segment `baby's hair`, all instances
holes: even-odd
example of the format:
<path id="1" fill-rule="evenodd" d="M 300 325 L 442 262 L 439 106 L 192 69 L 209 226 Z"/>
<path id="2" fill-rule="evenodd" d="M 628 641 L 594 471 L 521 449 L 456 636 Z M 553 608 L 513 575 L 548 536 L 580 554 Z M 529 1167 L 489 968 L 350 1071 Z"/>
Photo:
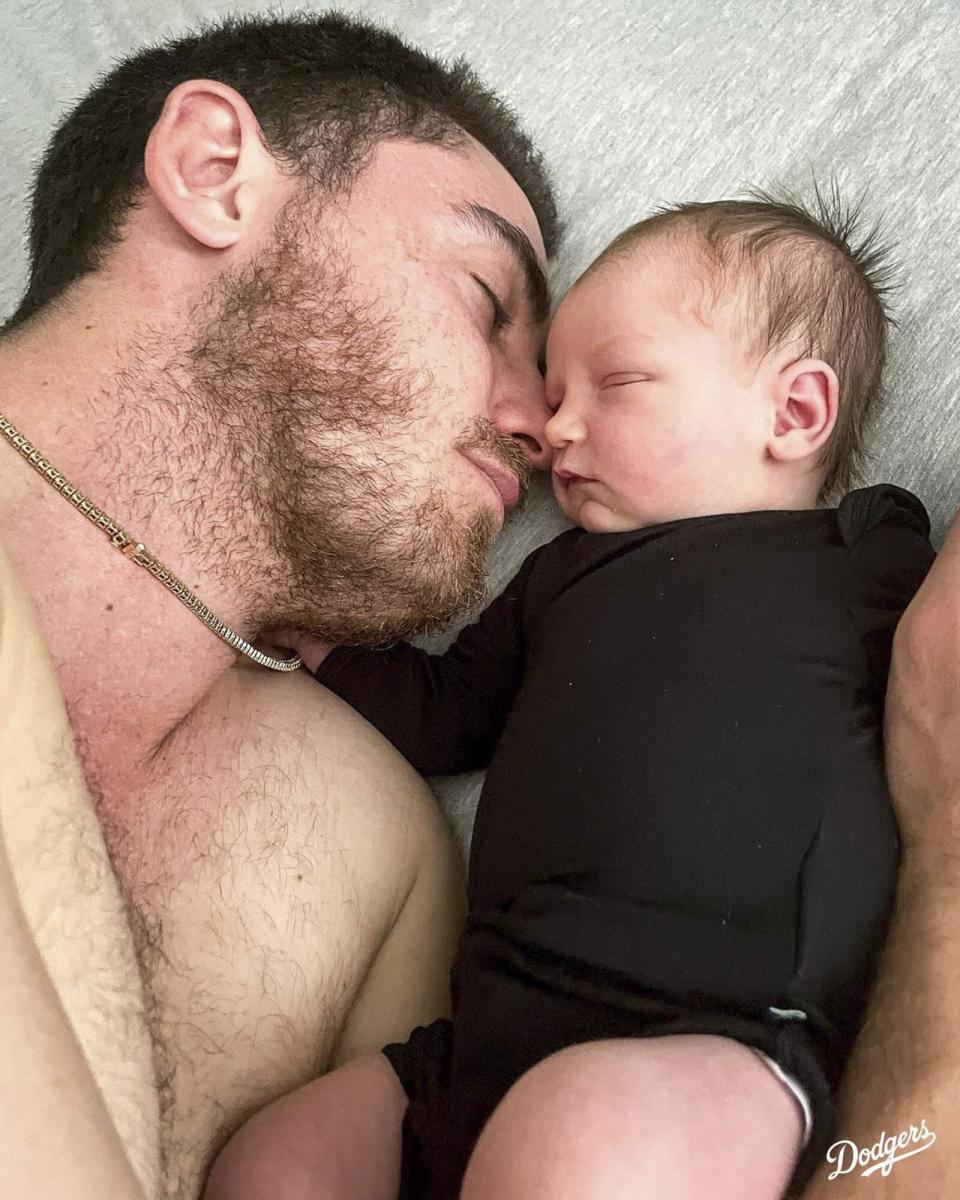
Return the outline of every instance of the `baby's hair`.
<path id="1" fill-rule="evenodd" d="M 863 229 L 863 200 L 845 205 L 834 180 L 827 196 L 815 185 L 813 205 L 807 208 L 793 195 L 778 196 L 758 189 L 748 192 L 749 199 L 670 205 L 621 233 L 588 269 L 588 274 L 613 259 L 629 256 L 641 243 L 664 235 L 682 252 L 693 248 L 705 270 L 704 283 L 714 303 L 731 297 L 750 350 L 759 360 L 778 348 L 796 344 L 799 357 L 819 357 L 831 365 L 840 380 L 837 423 L 816 464 L 825 471 L 821 495 L 840 496 L 862 477 L 865 456 L 864 436 L 868 421 L 880 402 L 888 323 L 894 324 L 886 306 L 895 275 L 877 223 Z"/>

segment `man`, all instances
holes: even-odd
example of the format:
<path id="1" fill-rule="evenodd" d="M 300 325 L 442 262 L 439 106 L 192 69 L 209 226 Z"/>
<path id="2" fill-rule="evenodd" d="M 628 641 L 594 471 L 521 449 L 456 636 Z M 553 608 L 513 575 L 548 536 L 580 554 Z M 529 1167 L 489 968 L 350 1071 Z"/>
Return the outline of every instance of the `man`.
<path id="1" fill-rule="evenodd" d="M 278 623 L 336 638 L 408 629 L 440 618 L 469 595 L 484 540 L 522 474 L 514 443 L 530 466 L 544 462 L 536 358 L 543 298 L 538 270 L 554 241 L 552 209 L 527 156 L 490 134 L 505 170 L 478 148 L 387 139 L 365 146 L 356 178 L 328 152 L 325 171 L 310 159 L 296 117 L 320 111 L 317 96 L 292 102 L 276 81 L 308 75 L 305 25 L 253 30 L 246 65 L 223 77 L 196 51 L 177 48 L 178 79 L 158 84 L 141 59 L 122 78 L 154 99 L 145 107 L 146 183 L 133 210 L 114 202 L 108 186 L 130 162 L 88 157 L 123 132 L 124 93 L 103 111 L 88 107 L 62 147 L 66 163 L 87 171 L 90 192 L 66 188 L 39 213 L 34 235 L 38 280 L 0 353 L 5 413 L 65 475 L 176 572 L 218 617 L 252 640 Z M 0 1105 L 5 1125 L 0 1177 L 5 1195 L 135 1198 L 196 1195 L 208 1158 L 246 1113 L 349 1056 L 377 1046 L 440 1009 L 443 962 L 455 933 L 450 852 L 417 785 L 375 737 L 297 679 L 231 668 L 235 657 L 152 577 L 124 558 L 8 445 L 0 501 L 0 538 L 13 565 L 3 579 L 0 754 Z M 947 1114 L 958 1071 L 949 1057 L 950 978 L 951 843 L 933 833 L 956 797 L 960 635 L 960 552 L 946 559 L 905 626 L 891 711 L 894 777 L 910 830 L 902 907 L 888 957 L 887 987 L 849 1083 L 851 1137 L 873 1140 L 882 1124 Z M 939 1147 L 914 1161 L 938 1185 L 917 1188 L 912 1162 L 891 1175 L 889 1196 L 947 1195 L 959 1169 L 943 1118 Z M 250 57 L 274 67 L 275 137 L 289 135 L 284 154 L 263 154 L 261 107 L 222 79 L 250 76 Z M 114 889 L 40 644 L 48 646 L 121 889 Z M 567 1182 L 618 1160 L 604 1125 Z M 403 122 L 333 112 L 333 128 L 395 135 Z M 343 22 L 316 22 L 315 53 L 335 55 Z M 848 1176 L 813 1192 L 841 1200 L 878 1183 Z M 92 201 L 109 227 L 124 239 L 90 246 Z M 911 1011 L 922 1001 L 935 1019 L 921 1040 Z M 460 126 L 474 127 L 477 100 L 459 107 Z M 69 273 L 51 244 L 79 250 Z M 120 895 L 126 898 L 135 936 L 120 921 Z M 132 948 L 142 964 L 145 1022 Z"/>
<path id="2" fill-rule="evenodd" d="M 379 31 L 336 16 L 287 21 L 234 21 L 122 63 L 84 99 L 56 133 L 36 181 L 30 286 L 0 345 L 2 620 L 0 815 L 6 849 L 6 930 L 12 960 L 0 1011 L 34 1018 L 27 1037 L 4 1036 L 3 1141 L 27 1154 L 2 1194 L 197 1197 L 210 1158 L 245 1116 L 338 1062 L 400 1036 L 444 1010 L 448 966 L 463 910 L 459 862 L 424 785 L 381 739 L 305 677 L 251 666 L 234 648 L 238 635 L 282 669 L 269 629 L 313 630 L 330 640 L 365 639 L 438 626 L 480 593 L 486 548 L 534 468 L 547 464 L 539 355 L 547 306 L 544 264 L 559 235 L 549 186 L 531 146 L 508 111 L 461 64 L 446 68 Z M 27 1049 L 43 1029 L 39 1060 L 57 1064 L 42 1111 L 69 1094 L 71 1113 L 51 1150 L 16 1095 L 46 1096 Z M 83 1123 L 84 1056 L 106 1104 Z M 77 1036 L 57 1024 L 61 1002 Z"/>

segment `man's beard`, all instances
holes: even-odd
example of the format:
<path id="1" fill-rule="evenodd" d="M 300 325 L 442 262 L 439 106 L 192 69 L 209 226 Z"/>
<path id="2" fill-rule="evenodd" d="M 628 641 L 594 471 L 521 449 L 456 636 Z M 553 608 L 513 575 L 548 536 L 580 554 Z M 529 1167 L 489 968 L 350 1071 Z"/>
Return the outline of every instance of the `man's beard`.
<path id="1" fill-rule="evenodd" d="M 390 316 L 356 302 L 342 256 L 331 246 L 309 257 L 299 247 L 317 243 L 316 206 L 294 199 L 280 215 L 272 244 L 236 273 L 221 278 L 188 357 L 191 389 L 213 418 L 219 439 L 229 439 L 229 478 L 220 482 L 234 494 L 227 508 L 236 515 L 235 541 L 250 529 L 250 547 L 261 547 L 256 569 L 244 571 L 252 586 L 250 622 L 260 628 L 290 628 L 341 644 L 372 644 L 437 629 L 482 599 L 486 554 L 498 527 L 489 509 L 458 516 L 439 485 L 414 484 L 409 461 L 420 421 L 431 409 L 430 383 L 411 369 L 395 367 L 409 357 Z M 481 449 L 513 470 L 524 488 L 530 472 L 516 443 L 483 418 L 463 430 L 456 449 Z"/>

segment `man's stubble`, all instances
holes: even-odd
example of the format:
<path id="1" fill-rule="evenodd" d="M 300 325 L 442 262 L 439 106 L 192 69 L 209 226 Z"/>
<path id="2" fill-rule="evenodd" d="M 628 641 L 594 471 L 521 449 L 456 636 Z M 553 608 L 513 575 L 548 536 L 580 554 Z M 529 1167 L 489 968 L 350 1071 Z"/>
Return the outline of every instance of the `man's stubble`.
<path id="1" fill-rule="evenodd" d="M 223 464 L 216 482 L 221 531 L 231 536 L 234 558 L 242 557 L 252 591 L 250 621 L 262 628 L 291 628 L 342 644 L 378 643 L 437 629 L 482 599 L 486 555 L 497 528 L 492 512 L 482 508 L 467 516 L 452 507 L 439 479 L 412 470 L 418 432 L 436 399 L 433 380 L 403 364 L 412 359 L 396 315 L 356 300 L 345 249 L 318 243 L 318 205 L 298 197 L 279 216 L 272 243 L 241 269 L 220 278 L 186 357 L 191 392 L 210 416 L 210 435 L 222 443 L 210 460 Z M 530 472 L 517 445 L 485 418 L 473 418 L 461 432 L 456 447 L 482 449 L 517 473 L 523 492 Z M 254 565 L 249 560 L 252 547 L 262 547 Z M 250 529 L 245 554 L 240 533 Z"/>

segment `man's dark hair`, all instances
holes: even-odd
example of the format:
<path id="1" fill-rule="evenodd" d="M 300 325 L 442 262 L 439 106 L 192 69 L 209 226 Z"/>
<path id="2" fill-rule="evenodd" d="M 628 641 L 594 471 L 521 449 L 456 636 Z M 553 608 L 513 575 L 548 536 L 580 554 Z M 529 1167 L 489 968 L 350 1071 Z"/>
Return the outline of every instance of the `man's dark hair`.
<path id="1" fill-rule="evenodd" d="M 540 157 L 509 107 L 481 82 L 463 59 L 447 63 L 420 52 L 385 30 L 335 12 L 319 15 L 235 17 L 128 58 L 99 80 L 56 129 L 35 177 L 30 222 L 30 275 L 28 289 L 6 329 L 24 322 L 76 280 L 100 266 L 105 251 L 117 242 L 127 216 L 146 183 L 143 166 L 145 145 L 170 90 L 192 78 L 209 78 L 231 86 L 245 98 L 259 121 L 267 148 L 282 168 L 311 179 L 322 192 L 334 192 L 351 182 L 378 140 L 400 138 L 457 147 L 469 133 L 495 156 L 525 192 L 539 222 L 548 254 L 554 253 L 561 235 L 553 193 Z"/>
<path id="2" fill-rule="evenodd" d="M 802 355 L 821 358 L 834 368 L 840 384 L 837 423 L 816 464 L 824 469 L 823 497 L 842 495 L 862 475 L 866 426 L 881 401 L 882 374 L 886 358 L 886 330 L 892 320 L 886 306 L 893 275 L 877 224 L 863 229 L 862 202 L 845 205 L 835 181 L 826 194 L 815 185 L 813 203 L 806 207 L 797 196 L 786 193 L 781 197 L 757 189 L 749 199 L 670 205 L 619 234 L 585 273 L 590 274 L 605 262 L 627 255 L 650 239 L 666 236 L 682 251 L 690 251 L 712 302 L 733 298 L 741 334 L 757 360 L 782 347 L 799 343 Z"/>

